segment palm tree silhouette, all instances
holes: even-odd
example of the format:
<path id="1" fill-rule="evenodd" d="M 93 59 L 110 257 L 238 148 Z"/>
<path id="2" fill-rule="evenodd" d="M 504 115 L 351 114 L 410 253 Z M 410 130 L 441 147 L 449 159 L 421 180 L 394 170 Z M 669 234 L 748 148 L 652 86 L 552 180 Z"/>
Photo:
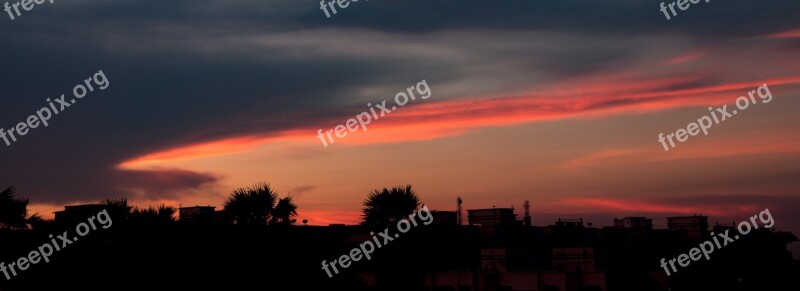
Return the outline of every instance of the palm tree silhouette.
<path id="1" fill-rule="evenodd" d="M 288 196 L 288 197 L 280 199 L 274 209 L 271 217 L 270 224 L 289 225 L 293 222 L 293 218 L 297 216 L 297 207 L 292 200 L 292 196 Z"/>
<path id="2" fill-rule="evenodd" d="M 411 184 L 404 187 L 385 188 L 381 190 L 373 190 L 363 204 L 363 216 L 364 220 L 362 224 L 374 226 L 384 225 L 395 222 L 408 217 L 413 212 L 418 209 L 421 204 L 420 199 L 411 188 Z"/>
<path id="3" fill-rule="evenodd" d="M 6 228 L 10 229 L 15 228 L 26 228 L 28 215 L 27 212 L 27 208 L 29 201 L 28 199 L 20 199 L 15 197 L 15 191 L 13 187 L 9 187 L 0 193 L 0 228 Z M 34 219 L 39 218 L 35 214 L 32 218 Z"/>
<path id="4" fill-rule="evenodd" d="M 277 194 L 272 190 L 269 184 L 265 183 L 260 183 L 248 188 L 241 188 L 234 190 L 224 203 L 224 210 L 227 215 L 231 219 L 237 224 L 266 224 L 274 209 L 277 198 Z"/>
<path id="5" fill-rule="evenodd" d="M 151 206 L 145 209 L 134 208 L 131 214 L 131 221 L 134 221 L 149 224 L 168 224 L 176 221 L 174 216 L 177 211 L 176 208 L 162 204 L 156 208 Z"/>
<path id="6" fill-rule="evenodd" d="M 103 205 L 109 215 L 114 222 L 121 221 L 125 221 L 129 219 L 134 208 L 133 206 L 129 205 L 127 198 L 116 198 L 103 201 L 99 204 Z"/>

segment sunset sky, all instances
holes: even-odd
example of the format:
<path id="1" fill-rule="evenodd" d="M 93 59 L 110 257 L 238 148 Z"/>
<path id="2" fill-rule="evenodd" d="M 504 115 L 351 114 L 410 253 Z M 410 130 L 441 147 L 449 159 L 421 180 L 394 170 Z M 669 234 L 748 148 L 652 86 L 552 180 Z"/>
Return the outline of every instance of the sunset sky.
<path id="1" fill-rule="evenodd" d="M 0 187 L 15 186 L 19 195 L 31 199 L 31 210 L 47 217 L 65 205 L 97 202 L 104 198 L 127 197 L 138 207 L 158 204 L 219 206 L 232 189 L 267 181 L 283 196 L 291 193 L 299 207 L 299 218 L 316 225 L 359 223 L 362 201 L 372 189 L 410 184 L 431 209 L 454 210 L 459 195 L 467 209 L 512 206 L 521 210 L 523 201 L 530 200 L 535 225 L 549 225 L 558 218 L 581 218 L 598 226 L 611 224 L 614 217 L 651 216 L 657 227 L 664 227 L 666 216 L 704 214 L 714 223 L 740 221 L 769 207 L 778 228 L 800 233 L 800 157 L 800 1 L 716 1 L 691 8 L 666 21 L 657 1 L 361 1 L 327 19 L 316 1 L 85 1 L 43 4 L 13 20 L 0 17 L 0 127 L 10 129 L 46 104 L 101 69 L 111 83 L 105 91 L 96 91 L 8 147 L 0 141 Z M 425 78 L 433 97 L 412 103 L 325 148 L 317 137 L 317 129 L 329 130 L 382 101 Z M 657 140 L 660 133 L 669 134 L 708 114 L 708 106 L 735 108 L 735 100 L 766 83 L 774 98 L 769 104 L 758 103 L 667 152 Z"/>

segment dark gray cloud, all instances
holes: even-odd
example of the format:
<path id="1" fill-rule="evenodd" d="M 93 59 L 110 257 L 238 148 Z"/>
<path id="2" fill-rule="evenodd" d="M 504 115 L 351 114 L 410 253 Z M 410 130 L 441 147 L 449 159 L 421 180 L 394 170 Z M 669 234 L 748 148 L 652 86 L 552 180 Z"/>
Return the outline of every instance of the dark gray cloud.
<path id="1" fill-rule="evenodd" d="M 198 173 L 177 169 L 160 169 L 158 170 L 117 170 L 113 172 L 114 176 L 113 185 L 122 189 L 134 189 L 142 191 L 148 198 L 155 199 L 174 199 L 180 197 L 183 191 L 201 188 L 217 182 L 221 178 L 214 174 Z"/>

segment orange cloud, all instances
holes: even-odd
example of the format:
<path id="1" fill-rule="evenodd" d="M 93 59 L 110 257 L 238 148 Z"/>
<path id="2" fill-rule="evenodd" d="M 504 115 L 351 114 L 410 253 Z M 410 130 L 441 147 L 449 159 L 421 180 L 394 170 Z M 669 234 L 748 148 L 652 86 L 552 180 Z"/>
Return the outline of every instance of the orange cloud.
<path id="1" fill-rule="evenodd" d="M 769 35 L 770 38 L 800 38 L 800 29 L 792 29 L 794 30 L 790 30 L 772 34 Z"/>
<path id="2" fill-rule="evenodd" d="M 705 51 L 695 51 L 682 56 L 679 56 L 665 61 L 666 64 L 672 64 L 672 65 L 685 63 L 702 57 L 706 55 L 708 53 Z"/>
<path id="3" fill-rule="evenodd" d="M 567 199 L 563 202 L 570 205 L 589 206 L 595 208 L 605 208 L 606 210 L 621 211 L 632 213 L 644 213 L 667 214 L 680 214 L 687 215 L 700 214 L 718 216 L 723 216 L 728 215 L 724 211 L 703 206 L 679 206 L 660 204 L 631 200 L 627 199 L 621 200 L 598 198 L 576 198 L 572 199 Z"/>
<path id="4" fill-rule="evenodd" d="M 633 148 L 606 149 L 567 161 L 559 166 L 565 169 L 574 169 L 599 166 L 615 166 L 691 159 L 710 158 L 763 154 L 800 154 L 800 131 L 790 135 L 785 132 L 762 133 L 747 140 L 735 139 L 718 140 L 714 142 L 701 142 L 690 144 L 678 144 L 682 145 L 665 152 L 661 144 L 656 141 L 656 137 L 654 133 L 652 146 Z M 698 136 L 693 138 L 703 138 L 700 134 Z"/>
<path id="5" fill-rule="evenodd" d="M 730 83 L 691 89 L 663 89 L 679 86 L 693 79 L 672 77 L 662 79 L 638 81 L 634 79 L 628 83 L 613 82 L 609 80 L 595 80 L 595 84 L 555 85 L 548 96 L 534 94 L 530 96 L 452 100 L 436 102 L 431 100 L 398 109 L 386 116 L 369 124 L 368 132 L 356 131 L 341 139 L 336 138 L 335 143 L 348 145 L 359 145 L 427 140 L 461 135 L 471 130 L 488 127 L 507 126 L 540 121 L 570 118 L 599 118 L 622 114 L 638 114 L 682 107 L 717 105 L 728 102 L 744 89 L 752 89 L 764 82 L 743 82 Z M 283 142 L 322 145 L 316 134 L 319 128 L 326 130 L 333 128 L 336 124 L 326 124 L 316 128 L 303 128 L 280 132 L 269 136 L 252 135 L 189 145 L 150 154 L 123 162 L 118 167 L 131 168 L 157 165 L 165 162 L 245 152 L 270 143 Z M 788 77 L 764 81 L 774 87 L 789 84 L 800 84 L 800 77 Z M 620 80 L 621 76 L 611 76 L 612 80 Z M 341 124 L 351 117 L 341 120 Z"/>
<path id="6" fill-rule="evenodd" d="M 119 168 L 126 169 L 131 169 L 156 166 L 162 163 L 222 155 L 241 153 L 249 151 L 268 143 L 288 141 L 295 141 L 299 139 L 303 139 L 308 131 L 294 131 L 286 131 L 277 135 L 263 136 L 245 136 L 189 145 L 170 149 L 163 151 L 149 154 L 126 161 L 118 165 Z"/>

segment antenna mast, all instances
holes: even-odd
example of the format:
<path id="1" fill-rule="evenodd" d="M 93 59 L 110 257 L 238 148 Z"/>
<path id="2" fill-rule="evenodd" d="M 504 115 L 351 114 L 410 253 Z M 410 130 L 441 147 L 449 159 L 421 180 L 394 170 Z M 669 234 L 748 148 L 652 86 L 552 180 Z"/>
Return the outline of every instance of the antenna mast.
<path id="1" fill-rule="evenodd" d="M 523 224 L 526 226 L 531 226 L 530 206 L 530 204 L 528 200 L 525 200 L 523 206 L 525 213 Z"/>
<path id="2" fill-rule="evenodd" d="M 457 199 L 457 225 L 462 225 L 462 204 L 463 202 L 460 196 Z"/>

